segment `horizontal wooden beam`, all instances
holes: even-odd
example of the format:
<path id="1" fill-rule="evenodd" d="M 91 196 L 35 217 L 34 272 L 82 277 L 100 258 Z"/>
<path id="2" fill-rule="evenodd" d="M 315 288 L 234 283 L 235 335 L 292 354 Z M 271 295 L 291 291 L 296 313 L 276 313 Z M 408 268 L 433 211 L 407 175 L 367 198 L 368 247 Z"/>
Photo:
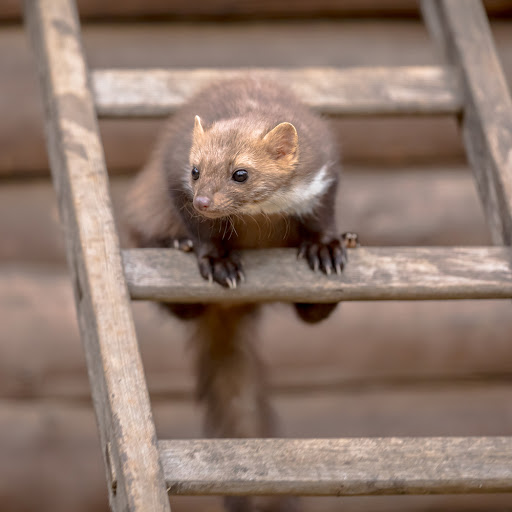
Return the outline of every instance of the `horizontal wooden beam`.
<path id="1" fill-rule="evenodd" d="M 160 453 L 169 494 L 220 494 L 235 495 L 252 494 L 329 495 L 342 496 L 369 495 L 512 492 L 512 437 L 466 437 L 462 438 L 362 438 L 340 439 L 280 439 L 160 441 Z"/>
<path id="2" fill-rule="evenodd" d="M 297 261 L 295 249 L 252 250 L 242 254 L 247 281 L 234 290 L 227 290 L 216 284 L 209 284 L 200 277 L 193 255 L 170 249 L 137 249 L 124 251 L 123 258 L 127 282 L 132 298 L 174 302 L 244 302 L 248 301 L 327 302 L 354 300 L 408 300 L 512 298 L 512 272 L 510 266 L 510 249 L 501 247 L 457 248 L 452 247 L 426 248 L 417 247 L 405 248 L 360 248 L 349 251 L 349 262 L 341 277 L 311 272 L 305 261 Z"/>
<path id="3" fill-rule="evenodd" d="M 329 68 L 275 69 L 227 70 L 201 68 L 192 70 L 174 69 L 95 70 L 93 74 L 93 86 L 98 114 L 105 117 L 138 116 L 164 116 L 174 111 L 194 93 L 213 80 L 237 76 L 248 71 L 254 75 L 267 77 L 288 85 L 309 105 L 320 112 L 332 115 L 392 115 L 415 114 L 454 114 L 461 110 L 461 95 L 455 75 L 450 68 L 434 67 L 375 67 L 371 68 Z"/>

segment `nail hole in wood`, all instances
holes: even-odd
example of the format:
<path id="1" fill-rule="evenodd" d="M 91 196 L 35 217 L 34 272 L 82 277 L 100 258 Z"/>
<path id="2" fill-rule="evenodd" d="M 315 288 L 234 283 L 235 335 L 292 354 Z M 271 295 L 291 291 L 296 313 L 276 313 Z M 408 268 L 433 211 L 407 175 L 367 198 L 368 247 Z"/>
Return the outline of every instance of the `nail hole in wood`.
<path id="1" fill-rule="evenodd" d="M 117 480 L 115 468 L 114 464 L 112 463 L 111 444 L 109 441 L 106 445 L 105 454 L 106 463 L 108 472 L 108 476 L 110 480 L 110 484 L 113 495 L 115 496 L 117 491 Z"/>

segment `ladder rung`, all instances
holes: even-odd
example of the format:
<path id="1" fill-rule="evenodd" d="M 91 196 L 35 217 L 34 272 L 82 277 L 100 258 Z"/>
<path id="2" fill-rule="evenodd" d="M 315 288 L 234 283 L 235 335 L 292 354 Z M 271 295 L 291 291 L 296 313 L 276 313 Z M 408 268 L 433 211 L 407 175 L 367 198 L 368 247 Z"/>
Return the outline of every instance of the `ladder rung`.
<path id="1" fill-rule="evenodd" d="M 193 255 L 172 249 L 135 249 L 123 251 L 124 268 L 131 296 L 135 299 L 181 302 L 283 301 L 300 302 L 328 302 L 352 300 L 410 300 L 512 298 L 512 272 L 510 266 L 511 253 L 508 247 L 443 247 L 429 248 L 419 247 L 401 248 L 397 247 L 375 248 L 366 247 L 349 250 L 349 262 L 341 277 L 312 272 L 304 261 L 297 261 L 295 249 L 273 249 L 245 251 L 243 257 L 246 281 L 235 290 L 227 290 L 218 285 L 210 285 L 200 277 Z"/>
<path id="2" fill-rule="evenodd" d="M 185 495 L 227 495 L 248 494 L 331 495 L 340 496 L 363 495 L 512 492 L 512 437 L 440 437 L 434 438 L 363 438 L 329 439 L 243 439 L 159 441 L 160 454 L 169 493 Z"/>
<path id="3" fill-rule="evenodd" d="M 461 96 L 455 74 L 451 68 L 435 67 L 369 67 L 365 68 L 309 68 L 280 70 L 274 69 L 252 69 L 252 73 L 275 79 L 279 82 L 290 86 L 304 101 L 323 113 L 353 115 L 426 114 L 452 114 L 461 111 Z M 175 110 L 192 94 L 212 80 L 240 75 L 240 70 L 198 69 L 190 70 L 176 69 L 94 70 L 92 77 L 98 115 L 115 117 L 124 116 L 164 116 Z"/>

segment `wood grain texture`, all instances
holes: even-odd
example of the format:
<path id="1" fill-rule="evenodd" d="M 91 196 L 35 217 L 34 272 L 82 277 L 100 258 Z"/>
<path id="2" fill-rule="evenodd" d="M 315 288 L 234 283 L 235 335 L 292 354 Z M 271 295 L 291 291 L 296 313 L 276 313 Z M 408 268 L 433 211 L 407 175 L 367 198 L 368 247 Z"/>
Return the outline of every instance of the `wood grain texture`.
<path id="1" fill-rule="evenodd" d="M 322 113 L 334 115 L 389 115 L 412 114 L 447 114 L 456 113 L 461 109 L 460 95 L 456 78 L 450 69 L 438 67 L 415 67 L 377 68 L 311 68 L 280 70 L 274 69 L 225 70 L 207 69 L 186 70 L 182 69 L 122 70 L 97 70 L 93 72 L 93 88 L 99 115 L 112 117 L 125 116 L 160 116 L 167 115 L 175 110 L 194 93 L 212 81 L 235 77 L 248 72 L 253 75 L 266 77 L 288 85 L 309 105 Z"/>
<path id="2" fill-rule="evenodd" d="M 512 475 L 511 464 L 512 438 L 506 437 L 483 438 L 467 437 L 463 438 L 369 438 L 302 440 L 285 439 L 249 440 L 232 439 L 224 440 L 160 441 L 160 450 L 170 494 L 282 494 L 351 496 L 358 495 L 512 492 Z"/>
<path id="3" fill-rule="evenodd" d="M 89 377 L 100 431 L 101 447 L 105 461 L 111 506 L 114 511 L 170 511 L 156 444 L 156 436 L 124 278 L 108 189 L 108 181 L 89 82 L 88 72 L 83 56 L 78 18 L 72 0 L 26 0 L 25 5 L 28 28 L 37 57 L 45 104 L 47 140 L 53 178 L 66 235 L 68 263 L 71 269 L 80 330 L 88 364 Z"/>
<path id="4" fill-rule="evenodd" d="M 479 0 L 423 0 L 422 5 L 425 18 L 432 34 L 439 42 L 450 63 L 457 68 L 463 89 L 464 105 L 461 122 L 464 141 L 468 157 L 473 169 L 482 201 L 495 243 L 512 244 L 512 102 L 498 57 L 484 8 Z"/>
<path id="5" fill-rule="evenodd" d="M 341 277 L 311 272 L 305 261 L 297 261 L 295 249 L 252 250 L 244 252 L 242 258 L 247 280 L 235 290 L 228 290 L 216 285 L 209 284 L 200 277 L 193 255 L 170 249 L 138 249 L 123 251 L 123 258 L 127 282 L 132 298 L 176 302 L 233 302 L 256 301 L 321 302 L 355 300 L 424 300 L 435 299 L 512 298 L 512 275 L 509 250 L 505 248 L 390 248 L 361 248 L 349 251 L 349 262 Z"/>

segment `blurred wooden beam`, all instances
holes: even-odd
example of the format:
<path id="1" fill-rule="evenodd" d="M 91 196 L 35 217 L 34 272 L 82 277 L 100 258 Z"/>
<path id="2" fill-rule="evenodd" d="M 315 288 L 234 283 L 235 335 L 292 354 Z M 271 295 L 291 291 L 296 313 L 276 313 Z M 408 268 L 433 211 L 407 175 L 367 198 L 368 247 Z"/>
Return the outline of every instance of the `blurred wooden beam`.
<path id="1" fill-rule="evenodd" d="M 223 70 L 208 68 L 189 70 L 180 69 L 96 70 L 92 74 L 93 87 L 98 115 L 106 117 L 155 117 L 166 116 L 175 111 L 195 93 L 213 81 L 235 78 L 248 73 L 252 76 L 270 79 L 282 84 L 287 84 L 307 105 L 324 114 L 352 116 L 407 115 L 438 115 L 457 114 L 461 108 L 461 94 L 456 76 L 450 68 L 419 66 L 415 67 L 330 68 L 304 68 L 283 70 L 273 69 Z"/>
<path id="2" fill-rule="evenodd" d="M 220 19 L 225 20 L 251 18 L 303 18 L 326 17 L 337 18 L 360 17 L 419 17 L 417 4 L 408 0 L 345 0 L 341 3 L 337 0 L 297 0 L 292 3 L 286 0 L 260 0 L 256 2 L 252 0 L 235 1 L 217 0 L 203 0 L 192 2 L 184 0 L 127 0 L 123 2 L 103 2 L 99 0 L 78 0 L 77 3 L 82 19 L 112 20 L 145 18 L 192 19 Z M 483 0 L 490 16 L 511 16 L 512 6 L 508 0 Z M 20 19 L 20 7 L 17 0 L 4 0 L 0 5 L 0 20 L 16 21 Z"/>

